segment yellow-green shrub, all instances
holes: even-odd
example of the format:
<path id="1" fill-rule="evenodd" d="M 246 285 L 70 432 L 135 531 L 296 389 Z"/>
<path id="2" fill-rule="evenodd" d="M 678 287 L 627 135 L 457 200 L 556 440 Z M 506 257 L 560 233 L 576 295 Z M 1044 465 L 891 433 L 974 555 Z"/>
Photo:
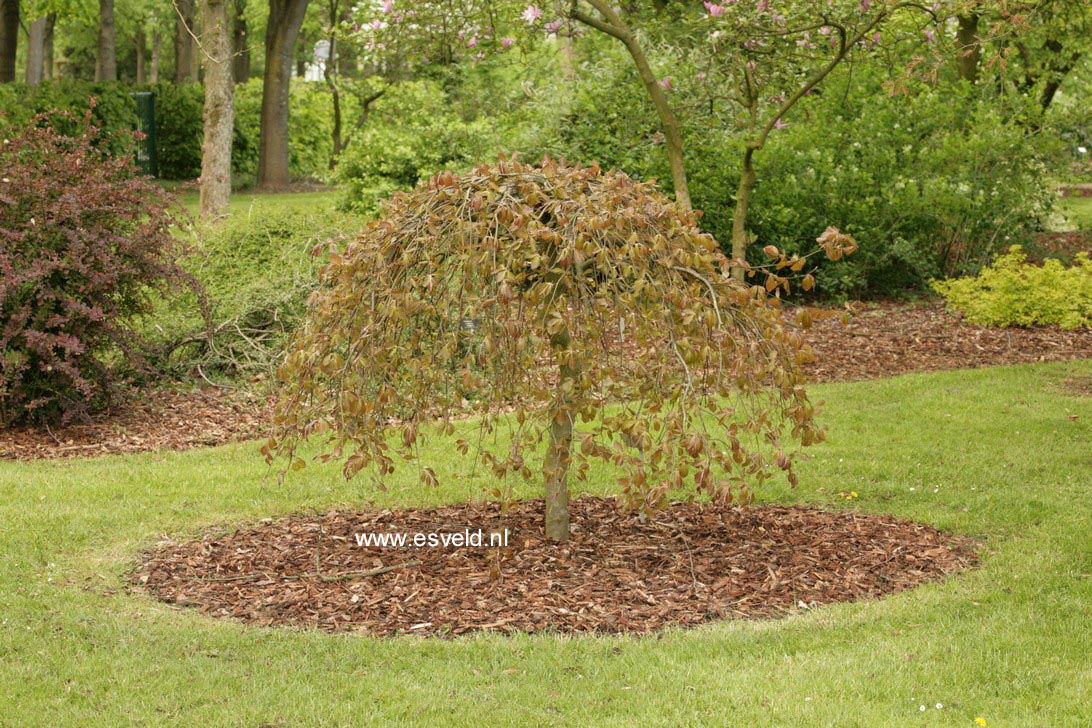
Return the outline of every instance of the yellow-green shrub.
<path id="1" fill-rule="evenodd" d="M 933 288 L 945 298 L 949 306 L 962 312 L 973 323 L 998 326 L 1027 326 L 1043 324 L 1055 324 L 1063 328 L 1070 329 L 1092 326 L 1092 260 L 1086 252 L 1078 253 L 1070 267 L 1065 267 L 1057 260 L 1049 259 L 1041 266 L 1028 263 L 1021 247 L 1012 245 L 1008 254 L 998 257 L 992 265 L 982 270 L 978 276 L 933 282 Z"/>

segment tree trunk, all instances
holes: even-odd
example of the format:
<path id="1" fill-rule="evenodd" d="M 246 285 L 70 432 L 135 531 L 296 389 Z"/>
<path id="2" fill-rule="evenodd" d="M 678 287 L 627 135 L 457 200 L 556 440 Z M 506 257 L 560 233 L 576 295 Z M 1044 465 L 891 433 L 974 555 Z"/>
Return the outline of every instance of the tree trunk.
<path id="1" fill-rule="evenodd" d="M 234 81 L 240 84 L 245 83 L 249 80 L 251 72 L 251 57 L 248 42 L 248 28 L 245 14 L 246 8 L 246 0 L 235 0 L 233 18 L 233 51 L 234 55 L 233 70 Z"/>
<path id="2" fill-rule="evenodd" d="M 116 54 L 116 30 L 114 14 L 114 0 L 99 0 L 99 27 L 97 51 L 95 81 L 117 81 Z"/>
<path id="3" fill-rule="evenodd" d="M 57 18 L 57 12 L 51 12 L 46 17 L 46 22 L 43 43 L 43 81 L 53 81 L 55 76 L 54 65 L 54 34 Z"/>
<path id="4" fill-rule="evenodd" d="M 956 58 L 958 77 L 973 84 L 977 81 L 979 66 L 981 58 L 981 48 L 978 33 L 979 16 L 974 14 L 963 16 L 958 16 L 957 43 L 960 55 Z"/>
<path id="5" fill-rule="evenodd" d="M 324 78 L 330 91 L 333 110 L 333 124 L 331 133 L 332 139 L 332 151 L 328 166 L 330 170 L 335 169 L 339 157 L 342 151 L 342 113 L 339 89 L 335 77 L 335 65 L 337 54 L 337 44 L 335 36 L 331 35 L 327 37 L 329 48 L 324 70 Z"/>
<path id="6" fill-rule="evenodd" d="M 202 26 L 204 30 L 203 54 L 205 99 L 204 104 L 204 140 L 202 146 L 202 168 L 200 186 L 200 217 L 207 220 L 221 213 L 228 205 L 231 188 L 231 162 L 233 119 L 233 90 L 232 35 L 229 25 L 226 0 L 202 0 Z"/>
<path id="7" fill-rule="evenodd" d="M 175 83 L 182 83 L 195 81 L 194 65 L 196 57 L 194 16 L 195 12 L 194 0 L 174 0 L 177 15 L 175 35 Z"/>
<path id="8" fill-rule="evenodd" d="M 149 75 L 149 83 L 156 84 L 159 82 L 159 67 L 160 63 L 162 36 L 158 29 L 153 33 Z"/>
<path id="9" fill-rule="evenodd" d="M 545 530 L 547 538 L 559 542 L 566 542 L 569 538 L 569 504 L 570 496 L 567 481 L 567 476 L 571 461 L 573 438 L 573 414 L 569 406 L 569 399 L 565 390 L 577 386 L 581 371 L 579 363 L 567 362 L 559 366 L 558 405 L 550 424 L 550 437 L 544 465 L 545 497 Z M 567 328 L 551 337 L 551 345 L 556 352 L 563 351 L 569 347 L 570 335 Z"/>
<path id="10" fill-rule="evenodd" d="M 0 0 L 0 83 L 10 83 L 15 81 L 16 71 L 16 59 L 20 26 L 20 0 Z"/>
<path id="11" fill-rule="evenodd" d="M 737 192 L 733 218 L 732 237 L 732 259 L 745 260 L 749 241 L 746 225 L 751 195 L 756 179 L 756 174 L 753 164 L 754 147 L 749 144 L 744 153 L 741 174 Z M 742 281 L 744 277 L 744 269 L 739 266 L 733 266 L 731 272 L 734 279 Z"/>
<path id="12" fill-rule="evenodd" d="M 577 21 L 594 28 L 621 41 L 634 62 L 638 74 L 660 119 L 677 202 L 679 206 L 686 210 L 692 209 L 685 166 L 681 128 L 661 85 L 661 80 L 656 77 L 636 37 L 607 0 L 587 0 L 605 20 L 590 16 L 580 11 L 574 3 L 570 16 Z"/>
<path id="13" fill-rule="evenodd" d="M 36 19 L 30 24 L 28 31 L 28 40 L 26 62 L 26 85 L 31 86 L 38 85 L 43 79 L 44 57 L 44 49 L 47 21 L 47 17 L 43 16 Z"/>
<path id="14" fill-rule="evenodd" d="M 136 83 L 140 84 L 144 84 L 146 80 L 146 58 L 147 52 L 145 31 L 141 24 L 137 26 L 134 42 L 136 54 Z"/>
<path id="15" fill-rule="evenodd" d="M 293 60 L 294 50 L 309 0 L 269 0 L 270 9 L 266 37 L 266 55 L 260 127 L 259 149 L 258 186 L 264 189 L 283 187 L 290 183 L 288 145 L 287 141 L 288 133 L 289 89 L 294 64 Z"/>

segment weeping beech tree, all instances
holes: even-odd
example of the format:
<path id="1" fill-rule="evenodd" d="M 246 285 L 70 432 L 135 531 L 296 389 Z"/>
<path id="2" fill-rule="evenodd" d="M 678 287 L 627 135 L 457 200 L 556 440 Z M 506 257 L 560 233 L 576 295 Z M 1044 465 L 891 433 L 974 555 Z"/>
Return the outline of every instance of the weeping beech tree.
<path id="1" fill-rule="evenodd" d="M 487 465 L 499 480 L 536 477 L 531 464 L 542 456 L 548 538 L 568 539 L 568 476 L 584 479 L 594 458 L 614 465 L 624 505 L 648 513 L 665 504 L 669 492 L 689 485 L 722 502 L 749 503 L 754 486 L 784 470 L 793 484 L 794 443 L 806 446 L 822 439 L 800 367 L 811 356 L 797 326 L 785 326 L 772 292 L 789 287 L 789 279 L 771 270 L 764 286 L 748 286 L 730 278 L 730 262 L 697 226 L 698 213 L 685 210 L 647 184 L 615 172 L 546 160 L 539 167 L 506 160 L 459 177 L 446 172 L 391 200 L 382 215 L 342 251 L 332 250 L 319 290 L 278 374 L 284 385 L 276 408 L 274 434 L 262 449 L 269 461 L 286 458 L 285 471 L 306 466 L 296 450 L 304 439 L 318 435 L 325 443 L 317 459 L 342 461 L 347 479 L 367 468 L 380 480 L 394 471 L 397 458 L 416 463 L 422 482 L 437 484 L 437 474 L 418 457 L 423 436 L 450 437 L 458 451 Z M 852 239 L 832 229 L 819 242 L 832 258 L 854 249 Z M 805 261 L 770 251 L 775 271 L 802 271 Z M 477 414 L 477 437 L 454 425 L 454 418 Z"/>

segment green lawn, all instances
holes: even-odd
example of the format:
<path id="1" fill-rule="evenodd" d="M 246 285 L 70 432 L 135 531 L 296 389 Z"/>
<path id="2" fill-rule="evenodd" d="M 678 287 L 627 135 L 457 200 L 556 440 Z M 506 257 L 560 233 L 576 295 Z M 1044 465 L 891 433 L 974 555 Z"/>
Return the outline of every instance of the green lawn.
<path id="1" fill-rule="evenodd" d="M 482 477 L 453 462 L 441 489 L 422 489 L 405 467 L 388 494 L 369 492 L 366 480 L 343 483 L 333 467 L 308 467 L 282 487 L 261 482 L 265 471 L 254 444 L 74 462 L 0 463 L 0 707 L 0 725 L 115 725 L 133 723 L 190 725 L 508 725 L 973 726 L 980 716 L 991 726 L 1086 726 L 1092 724 L 1092 447 L 1092 400 L 1064 389 L 1067 377 L 1092 378 L 1092 361 L 900 377 L 887 381 L 814 387 L 815 397 L 824 399 L 831 436 L 802 467 L 800 488 L 766 488 L 761 499 L 845 507 L 837 491 L 858 491 L 853 507 L 915 519 L 983 540 L 982 568 L 881 601 L 832 606 L 769 622 L 727 622 L 650 637 L 479 636 L 454 640 L 388 639 L 247 626 L 210 619 L 126 592 L 123 577 L 141 551 L 166 534 L 193 533 L 211 525 L 372 499 L 379 505 L 420 505 L 480 497 Z M 606 491 L 609 484 L 594 477 L 587 490 Z"/>
<path id="2" fill-rule="evenodd" d="M 1065 197 L 1058 200 L 1058 208 L 1064 214 L 1066 218 L 1074 227 L 1082 229 L 1092 229 L 1092 197 Z"/>
<path id="3" fill-rule="evenodd" d="M 229 210 L 232 214 L 259 214 L 265 211 L 299 210 L 303 211 L 320 212 L 333 210 L 341 195 L 336 189 L 326 191 L 277 193 L 236 192 L 232 194 Z M 182 203 L 189 214 L 196 217 L 199 207 L 199 194 L 195 189 L 180 195 Z"/>

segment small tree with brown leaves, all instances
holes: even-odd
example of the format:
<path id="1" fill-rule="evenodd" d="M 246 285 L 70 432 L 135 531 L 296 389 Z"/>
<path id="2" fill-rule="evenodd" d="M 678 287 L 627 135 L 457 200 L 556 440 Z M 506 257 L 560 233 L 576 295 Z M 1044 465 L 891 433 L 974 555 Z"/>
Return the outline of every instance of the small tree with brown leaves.
<path id="1" fill-rule="evenodd" d="M 481 460 L 498 476 L 535 477 L 529 464 L 545 440 L 546 535 L 561 542 L 568 538 L 568 473 L 583 480 L 594 457 L 615 465 L 625 503 L 646 513 L 665 504 L 669 492 L 691 481 L 697 490 L 725 502 L 750 502 L 753 488 L 780 469 L 794 482 L 792 440 L 804 446 L 822 439 L 799 367 L 810 356 L 798 329 L 784 326 L 772 291 L 789 283 L 771 272 L 766 286 L 749 287 L 731 279 L 729 262 L 688 213 L 652 187 L 617 172 L 568 166 L 547 159 L 540 167 L 503 161 L 458 178 L 445 172 L 408 194 L 395 195 L 380 219 L 369 225 L 345 251 L 333 252 L 309 314 L 279 373 L 285 384 L 277 409 L 275 433 L 263 450 L 269 460 L 285 455 L 294 470 L 305 465 L 295 452 L 302 439 L 321 434 L 328 438 L 320 459 L 343 459 L 346 478 L 371 467 L 380 479 L 394 470 L 395 456 L 417 462 L 423 482 L 436 483 L 436 473 L 419 459 L 418 440 L 425 432 L 454 437 L 457 450 Z M 484 432 L 507 428 L 509 438 L 458 439 L 452 418 L 475 413 Z M 848 237 L 829 231 L 822 246 L 834 256 L 853 246 Z M 775 256 L 778 270 L 802 270 L 805 261 Z"/>

